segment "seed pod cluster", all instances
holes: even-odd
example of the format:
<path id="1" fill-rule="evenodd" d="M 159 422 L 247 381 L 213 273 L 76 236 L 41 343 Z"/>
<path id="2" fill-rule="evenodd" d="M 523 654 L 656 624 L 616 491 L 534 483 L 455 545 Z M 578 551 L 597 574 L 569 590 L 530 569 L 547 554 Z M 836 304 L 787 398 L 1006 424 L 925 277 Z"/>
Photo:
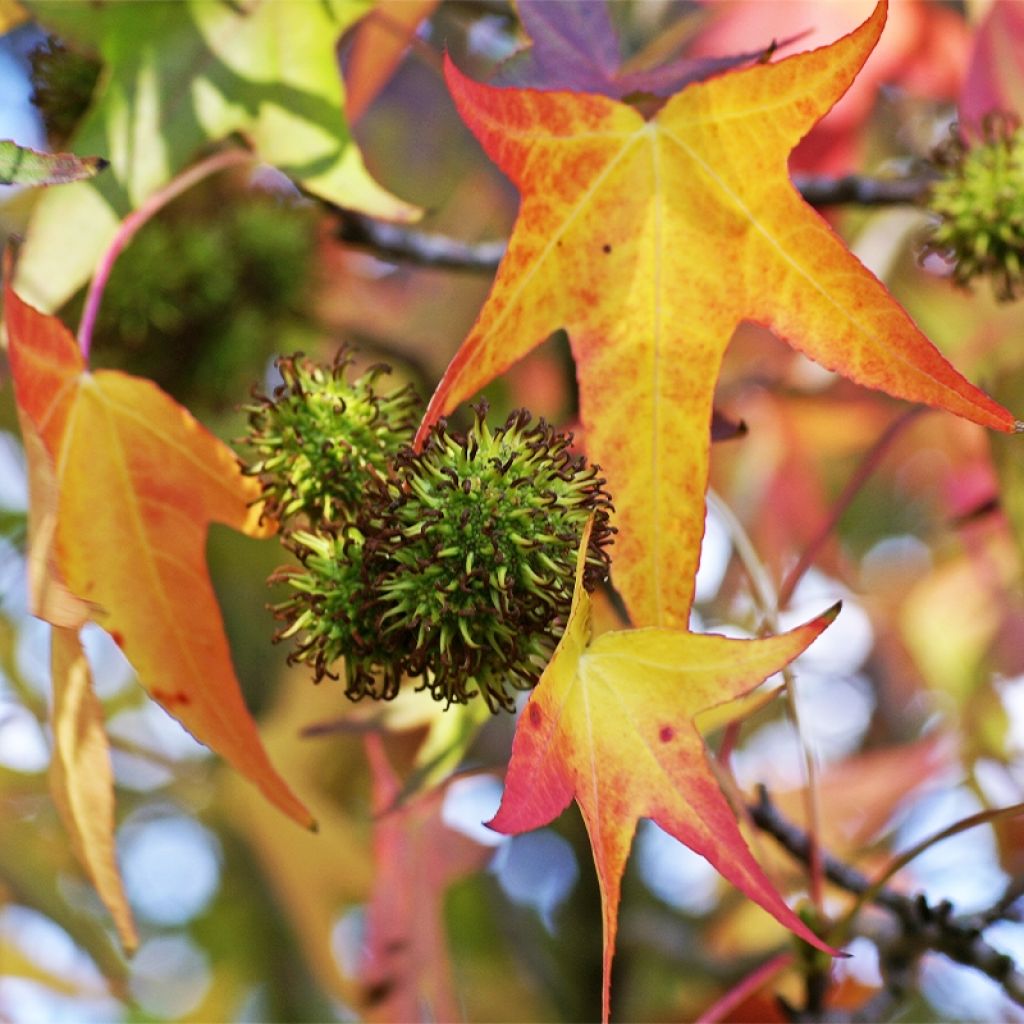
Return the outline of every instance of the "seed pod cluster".
<path id="1" fill-rule="evenodd" d="M 31 99 L 41 114 L 51 143 L 61 148 L 68 140 L 87 109 L 102 69 L 101 63 L 95 59 L 70 49 L 54 36 L 50 36 L 29 53 L 33 88 Z"/>
<path id="2" fill-rule="evenodd" d="M 989 276 L 998 299 L 1009 300 L 1020 294 L 1024 280 L 1024 137 L 1016 117 L 994 113 L 983 121 L 981 141 L 969 145 L 958 133 L 936 152 L 935 161 L 945 174 L 932 186 L 927 207 L 939 218 L 924 251 L 938 253 L 953 264 L 953 277 L 958 284 L 966 286 L 979 277 Z"/>
<path id="3" fill-rule="evenodd" d="M 256 454 L 245 471 L 262 479 L 266 513 L 287 525 L 297 519 L 318 527 L 353 523 L 369 477 L 387 473 L 390 462 L 401 446 L 411 442 L 415 428 L 416 394 L 410 386 L 383 396 L 376 391 L 381 377 L 391 372 L 385 365 L 375 365 L 353 381 L 347 380 L 352 355 L 342 348 L 330 367 L 321 366 L 298 354 L 276 360 L 282 380 L 270 396 L 257 394 L 255 403 L 247 407 L 250 428 L 246 441 Z"/>
<path id="4" fill-rule="evenodd" d="M 502 427 L 492 431 L 485 422 L 486 406 L 480 405 L 466 434 L 450 432 L 443 421 L 436 425 L 420 453 L 405 448 L 395 460 L 394 472 L 371 489 L 367 512 L 373 524 L 373 585 L 383 637 L 400 636 L 407 673 L 422 677 L 436 699 L 462 703 L 479 691 L 493 710 L 513 706 L 512 691 L 529 689 L 536 683 L 563 630 L 571 603 L 578 547 L 588 518 L 595 515 L 584 580 L 590 590 L 607 577 L 610 500 L 596 469 L 567 451 L 572 439 L 542 421 L 534 424 L 525 409 L 512 413 Z"/>
<path id="5" fill-rule="evenodd" d="M 287 584 L 290 594 L 273 609 L 283 624 L 275 638 L 295 641 L 289 660 L 310 663 L 317 679 L 335 677 L 343 662 L 347 697 L 394 698 L 404 679 L 418 680 L 437 699 L 460 704 L 479 694 L 493 711 L 514 708 L 514 691 L 529 689 L 536 683 L 565 626 L 571 604 L 577 553 L 587 520 L 594 519 L 583 582 L 591 590 L 608 576 L 611 502 L 596 468 L 570 453 L 571 438 L 520 409 L 494 431 L 486 424 L 486 405 L 478 406 L 466 433 L 451 431 L 444 420 L 434 426 L 420 452 L 411 448 L 413 397 L 407 389 L 384 396 L 376 393 L 384 367 L 347 381 L 348 356 L 342 354 L 327 371 L 297 357 L 279 361 L 284 384 L 250 408 L 249 444 L 257 454 L 247 471 L 260 477 L 270 512 L 282 521 L 282 540 L 300 564 L 278 570 L 271 581 Z"/>

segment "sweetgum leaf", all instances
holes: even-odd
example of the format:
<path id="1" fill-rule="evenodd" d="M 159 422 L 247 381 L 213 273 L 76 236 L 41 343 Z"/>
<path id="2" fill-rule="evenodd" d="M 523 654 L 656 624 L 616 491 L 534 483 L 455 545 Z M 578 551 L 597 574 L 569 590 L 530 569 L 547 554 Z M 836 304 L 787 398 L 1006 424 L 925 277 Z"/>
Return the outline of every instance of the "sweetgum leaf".
<path id="1" fill-rule="evenodd" d="M 91 674 L 77 630 L 54 626 L 51 642 L 51 671 L 53 687 L 51 718 L 54 748 L 50 769 L 50 783 L 55 803 L 71 838 L 73 848 L 101 898 L 112 914 L 123 948 L 131 953 L 138 946 L 138 937 L 117 864 L 114 834 L 114 787 L 108 739 L 104 728 L 102 706 L 94 691 Z"/>
<path id="2" fill-rule="evenodd" d="M 31 419 L 19 408 L 18 416 L 26 458 L 29 496 L 27 568 L 30 613 L 58 627 L 78 630 L 89 619 L 89 607 L 69 590 L 61 575 L 53 548 L 57 524 L 58 493 L 55 468 L 43 440 Z"/>
<path id="3" fill-rule="evenodd" d="M 5 34 L 27 21 L 29 16 L 23 6 L 16 0 L 0 0 L 0 35 Z"/>
<path id="4" fill-rule="evenodd" d="M 441 815 L 446 791 L 443 787 L 419 794 L 397 807 L 403 785 L 388 761 L 380 735 L 371 733 L 366 739 L 366 750 L 373 781 L 373 804 L 377 817 L 374 830 L 374 863 L 379 866 L 366 916 L 367 937 L 364 949 L 362 979 L 371 991 L 381 995 L 364 1008 L 362 1016 L 366 1021 L 458 1020 L 463 1018 L 449 955 L 443 903 L 447 890 L 455 881 L 482 868 L 494 852 L 445 826 Z"/>
<path id="5" fill-rule="evenodd" d="M 0 873 L 4 886 L 5 900 L 32 908 L 61 927 L 94 962 L 112 994 L 122 999 L 129 1000 L 128 971 L 125 960 L 119 952 L 106 923 L 90 908 L 73 899 L 69 901 L 66 888 L 62 883 L 71 866 L 66 844 L 55 840 L 60 838 L 43 826 L 36 815 L 21 816 L 7 810 L 0 835 Z M 3 958 L 4 974 L 8 973 L 9 961 Z M 79 979 L 90 976 L 78 974 Z"/>
<path id="6" fill-rule="evenodd" d="M 978 135 L 985 116 L 995 111 L 1024 116 L 1024 7 L 1016 3 L 992 3 L 975 33 L 973 51 L 958 106 L 961 128 L 969 134 Z"/>
<path id="7" fill-rule="evenodd" d="M 605 471 L 618 516 L 614 579 L 637 625 L 687 625 L 703 529 L 713 392 L 725 349 L 738 322 L 753 319 L 829 369 L 900 398 L 935 405 L 997 430 L 1013 431 L 1015 418 L 956 371 L 790 183 L 786 161 L 791 150 L 847 89 L 879 38 L 887 11 L 883 0 L 866 23 L 834 44 L 772 64 L 729 72 L 676 93 L 648 122 L 634 109 L 603 96 L 496 88 L 472 82 L 447 61 L 446 76 L 461 115 L 522 195 L 510 243 L 485 306 L 436 390 L 418 435 L 420 443 L 433 422 L 479 390 L 560 327 L 567 329 L 576 363 L 588 456 Z"/>
<path id="8" fill-rule="evenodd" d="M 621 880 L 638 820 L 646 816 L 711 863 L 725 877 L 797 935 L 821 949 L 831 952 L 785 903 L 753 857 L 713 773 L 694 716 L 747 693 L 799 655 L 838 614 L 838 606 L 806 624 L 780 636 L 752 641 L 657 628 L 606 632 L 591 641 L 591 599 L 582 585 L 583 558 L 579 559 L 570 619 L 557 650 L 523 711 L 515 735 L 501 806 L 490 826 L 500 832 L 517 833 L 541 827 L 557 817 L 574 797 L 580 807 L 592 845 L 602 898 L 604 929 L 604 1020 L 609 1016 L 611 967 L 615 946 Z"/>
<path id="9" fill-rule="evenodd" d="M 393 75 L 420 26 L 436 9 L 441 0 L 405 0 L 397 4 L 389 0 L 376 0 L 373 9 L 355 30 L 345 73 L 346 99 L 346 113 L 349 121 L 354 122 L 359 119 Z"/>
<path id="10" fill-rule="evenodd" d="M 78 157 L 70 153 L 47 153 L 20 146 L 10 140 L 0 140 L 0 185 L 20 185 L 39 186 L 64 184 L 93 177 L 106 167 L 106 161 L 97 157 Z"/>
<path id="11" fill-rule="evenodd" d="M 73 140 L 78 151 L 104 154 L 110 161 L 110 173 L 44 197 L 32 215 L 16 281 L 20 292 L 41 309 L 55 310 L 86 281 L 122 218 L 188 164 L 203 146 L 238 132 L 249 138 L 258 156 L 299 181 L 306 189 L 342 206 L 391 219 L 411 219 L 417 212 L 376 185 L 368 174 L 344 120 L 342 83 L 334 49 L 340 34 L 369 8 L 369 0 L 329 0 L 295 3 L 284 0 L 260 0 L 239 4 L 193 0 L 69 5 L 61 0 L 36 0 L 30 9 L 47 27 L 98 50 L 106 66 L 93 102 Z M 74 225 L 75 245 L 68 244 L 68 225 Z"/>
<path id="12" fill-rule="evenodd" d="M 501 66 L 493 81 L 494 85 L 594 93 L 620 99 L 638 93 L 667 95 L 690 83 L 758 58 L 764 50 L 722 57 L 676 58 L 648 70 L 624 70 L 619 41 L 610 17 L 607 0 L 574 0 L 570 3 L 545 0 L 518 0 L 515 6 L 521 22 L 532 42 L 529 47 L 515 54 Z"/>
<path id="13" fill-rule="evenodd" d="M 74 339 L 60 321 L 30 308 L 8 285 L 4 305 L 11 366 L 19 412 L 40 442 L 31 458 L 50 460 L 42 493 L 57 505 L 52 510 L 52 546 L 45 544 L 37 559 L 42 574 L 51 566 L 59 595 L 59 624 L 75 623 L 79 606 L 71 601 L 70 614 L 61 586 L 120 644 L 149 694 L 201 741 L 223 755 L 277 806 L 300 823 L 311 827 L 313 819 L 269 763 L 235 676 L 219 610 L 204 562 L 207 525 L 216 521 L 255 536 L 268 532 L 252 503 L 261 496 L 256 480 L 243 476 L 232 452 L 151 382 L 114 371 L 88 372 Z"/>

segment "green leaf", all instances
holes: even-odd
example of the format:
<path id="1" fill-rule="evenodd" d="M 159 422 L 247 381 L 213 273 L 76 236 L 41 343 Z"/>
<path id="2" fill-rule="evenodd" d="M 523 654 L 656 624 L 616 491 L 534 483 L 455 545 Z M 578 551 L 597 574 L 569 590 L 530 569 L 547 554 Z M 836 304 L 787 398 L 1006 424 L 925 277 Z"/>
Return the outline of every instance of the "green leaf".
<path id="1" fill-rule="evenodd" d="M 69 153 L 44 153 L 20 146 L 9 140 L 0 140 L 0 184 L 38 186 L 64 184 L 93 177 L 107 166 L 107 162 L 100 157 L 78 157 Z"/>
<path id="2" fill-rule="evenodd" d="M 342 84 L 335 52 L 338 36 L 369 9 L 369 0 L 324 0 L 299 4 L 284 0 L 251 0 L 245 3 L 212 3 L 205 0 L 72 4 L 57 0 L 35 0 L 30 9 L 41 22 L 71 40 L 98 50 L 105 66 L 95 97 L 75 136 L 75 149 L 103 154 L 110 160 L 111 174 L 44 196 L 33 214 L 18 268 L 18 289 L 37 307 L 53 311 L 86 282 L 122 218 L 194 159 L 201 148 L 237 132 L 248 138 L 258 157 L 273 164 L 314 193 L 346 207 L 391 219 L 413 219 L 418 212 L 385 191 L 370 179 L 344 119 Z"/>

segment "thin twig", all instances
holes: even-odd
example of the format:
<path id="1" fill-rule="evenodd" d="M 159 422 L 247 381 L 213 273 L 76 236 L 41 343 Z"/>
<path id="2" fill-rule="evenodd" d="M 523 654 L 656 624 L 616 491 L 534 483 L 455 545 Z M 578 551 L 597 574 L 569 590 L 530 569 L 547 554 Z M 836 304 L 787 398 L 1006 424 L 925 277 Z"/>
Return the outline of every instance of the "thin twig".
<path id="1" fill-rule="evenodd" d="M 850 204 L 866 206 L 882 206 L 914 204 L 922 200 L 936 179 L 936 175 L 931 172 L 900 177 L 875 177 L 859 175 L 849 175 L 837 178 L 814 175 L 794 175 L 793 183 L 806 201 L 812 206 L 821 207 Z"/>
<path id="2" fill-rule="evenodd" d="M 821 861 L 826 877 L 836 885 L 855 895 L 870 893 L 871 902 L 889 911 L 897 918 L 901 930 L 900 941 L 894 943 L 889 953 L 900 963 L 913 963 L 926 951 L 935 951 L 958 963 L 977 969 L 999 984 L 1009 999 L 1024 1007 L 1024 977 L 1012 958 L 992 947 L 982 936 L 977 915 L 956 916 L 947 900 L 932 906 L 922 893 L 912 898 L 884 886 L 875 886 L 868 878 L 851 866 L 821 850 Z M 764 786 L 758 789 L 758 801 L 748 807 L 751 819 L 761 830 L 771 835 L 797 860 L 809 864 L 811 846 L 808 836 L 798 827 L 784 819 L 771 802 Z"/>
<path id="3" fill-rule="evenodd" d="M 342 243 L 369 250 L 380 258 L 420 266 L 471 273 L 493 274 L 505 252 L 507 241 L 501 240 L 478 243 L 465 243 L 442 234 L 428 232 L 384 222 L 357 212 L 325 203 L 337 220 L 336 239 Z M 811 206 L 824 207 L 845 204 L 873 206 L 912 204 L 922 199 L 934 178 L 930 175 L 915 175 L 902 178 L 878 178 L 854 175 L 837 178 L 796 175 L 792 182 Z"/>
<path id="4" fill-rule="evenodd" d="M 491 274 L 496 270 L 508 243 L 502 240 L 474 244 L 461 242 L 442 234 L 426 232 L 385 222 L 354 211 L 334 206 L 328 206 L 337 220 L 335 238 L 342 243 L 369 250 L 371 254 L 383 259 L 425 267 L 472 273 Z"/>
<path id="5" fill-rule="evenodd" d="M 1000 921 L 1007 920 L 1020 921 L 1020 909 L 1019 905 L 1024 895 L 1024 875 L 1010 880 L 1002 896 L 990 908 L 978 915 L 980 928 Z"/>
<path id="6" fill-rule="evenodd" d="M 78 332 L 78 341 L 83 357 L 88 360 L 92 337 L 104 290 L 116 259 L 143 225 L 172 200 L 208 176 L 224 169 L 251 161 L 251 153 L 240 149 L 231 149 L 218 152 L 189 168 L 149 197 L 122 221 L 96 269 L 87 294 Z"/>

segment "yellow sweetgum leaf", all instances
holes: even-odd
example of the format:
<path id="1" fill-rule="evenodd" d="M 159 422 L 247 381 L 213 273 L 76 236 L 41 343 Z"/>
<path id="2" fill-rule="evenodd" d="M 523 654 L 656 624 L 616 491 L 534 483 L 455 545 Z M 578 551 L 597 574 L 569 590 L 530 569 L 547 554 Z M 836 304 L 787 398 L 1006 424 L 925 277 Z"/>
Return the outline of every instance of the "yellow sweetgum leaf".
<path id="1" fill-rule="evenodd" d="M 122 946 L 131 953 L 138 946 L 138 938 L 117 865 L 114 837 L 114 789 L 108 739 L 104 728 L 102 706 L 94 691 L 89 667 L 76 630 L 54 626 L 51 643 L 51 670 L 53 689 L 51 720 L 54 746 L 50 769 L 50 784 L 55 803 L 71 839 L 75 853 L 114 920 Z"/>
<path id="2" fill-rule="evenodd" d="M 687 626 L 703 528 L 713 394 L 725 348 L 740 321 L 755 321 L 829 369 L 903 399 L 934 405 L 996 430 L 1016 430 L 1015 418 L 959 374 L 792 185 L 786 168 L 789 152 L 850 86 L 883 31 L 885 0 L 858 29 L 829 46 L 689 85 L 673 96 L 648 120 L 631 106 L 600 95 L 489 87 L 462 76 L 449 59 L 445 73 L 459 112 L 492 158 L 519 188 L 522 202 L 507 250 L 484 308 L 435 392 L 419 434 L 559 329 L 568 331 L 577 369 L 588 456 L 602 467 L 615 502 L 618 529 L 613 576 L 636 625 Z"/>

